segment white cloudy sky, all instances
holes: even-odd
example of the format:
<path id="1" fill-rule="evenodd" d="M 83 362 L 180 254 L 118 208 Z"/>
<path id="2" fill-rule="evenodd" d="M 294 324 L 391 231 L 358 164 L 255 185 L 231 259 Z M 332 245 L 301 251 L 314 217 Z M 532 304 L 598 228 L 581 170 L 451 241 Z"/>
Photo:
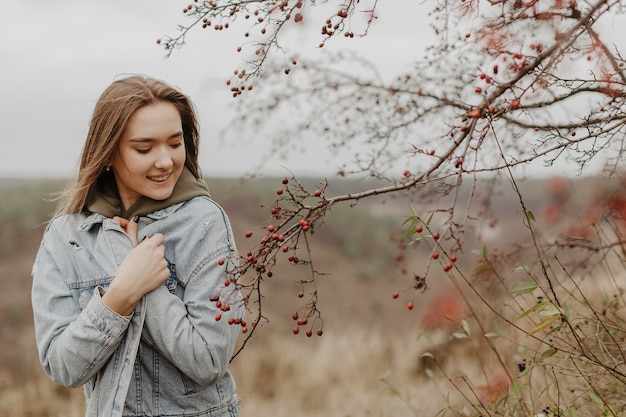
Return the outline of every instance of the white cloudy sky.
<path id="1" fill-rule="evenodd" d="M 232 107 L 235 103 L 224 83 L 243 58 L 235 49 L 245 41 L 236 31 L 193 30 L 187 45 L 166 59 L 163 48 L 156 44 L 156 39 L 165 35 L 175 35 L 178 24 L 188 22 L 181 11 L 190 0 L 0 0 L 0 145 L 0 177 L 65 177 L 74 175 L 93 106 L 100 93 L 120 74 L 141 73 L 164 79 L 191 96 L 198 109 L 202 132 L 200 162 L 205 176 L 240 176 L 250 172 L 270 138 L 258 137 L 229 138 L 229 143 L 221 143 L 217 137 L 233 115 Z M 417 57 L 433 35 L 425 17 L 431 3 L 414 0 L 378 1 L 377 19 L 365 38 L 346 41 L 340 36 L 322 49 L 318 49 L 320 20 L 307 15 L 299 31 L 291 31 L 288 40 L 298 45 L 298 52 L 314 56 L 329 49 L 345 47 L 346 43 L 377 64 L 381 72 L 393 75 Z M 262 174 L 283 175 L 286 167 L 296 175 L 334 175 L 337 164 L 327 160 L 328 155 L 301 154 L 300 159 L 267 161 Z M 604 30 L 611 34 L 611 39 L 623 43 L 626 36 L 617 36 L 618 31 L 625 31 L 624 17 L 614 15 L 605 21 Z M 319 18 L 325 18 L 330 10 L 317 7 Z M 328 6 L 335 9 L 338 2 L 329 1 Z M 366 6 L 375 0 L 361 1 Z"/>
<path id="2" fill-rule="evenodd" d="M 242 138 L 241 143 L 232 143 L 217 147 L 215 137 L 230 115 L 233 100 L 224 84 L 241 59 L 234 49 L 242 42 L 236 32 L 194 31 L 188 40 L 188 45 L 174 53 L 172 57 L 165 59 L 164 50 L 154 42 L 159 36 L 176 34 L 177 24 L 186 22 L 182 10 L 189 0 L 156 1 L 152 0 L 1 0 L 0 5 L 0 32 L 3 40 L 0 46 L 0 139 L 2 146 L 0 153 L 0 177 L 37 177 L 41 176 L 64 177 L 75 172 L 93 105 L 104 88 L 119 74 L 142 73 L 161 78 L 179 87 L 194 100 L 200 115 L 202 139 L 201 164 L 205 176 L 240 175 L 248 172 L 265 138 Z M 417 4 L 414 0 L 394 0 L 393 8 L 380 1 L 379 20 L 364 40 L 351 43 L 390 67 L 408 64 L 406 55 L 397 53 L 404 46 L 411 45 L 415 48 L 415 37 L 407 34 L 408 27 L 426 34 L 426 26 L 415 25 L 416 14 L 407 14 L 404 6 Z M 336 167 L 308 162 L 314 158 L 305 158 L 300 161 L 270 161 L 265 168 L 267 173 L 284 172 L 285 165 L 297 174 L 317 173 L 332 174 Z M 315 54 L 320 22 L 312 23 L 311 37 L 303 35 L 296 41 Z"/>

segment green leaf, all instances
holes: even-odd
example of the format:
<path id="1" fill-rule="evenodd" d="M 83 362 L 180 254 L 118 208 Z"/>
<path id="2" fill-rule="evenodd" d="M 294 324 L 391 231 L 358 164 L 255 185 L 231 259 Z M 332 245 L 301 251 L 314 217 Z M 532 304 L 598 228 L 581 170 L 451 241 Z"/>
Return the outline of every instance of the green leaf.
<path id="1" fill-rule="evenodd" d="M 542 316 L 546 316 L 561 315 L 562 313 L 560 309 L 556 306 L 554 304 L 550 303 L 545 306 L 539 313 Z"/>
<path id="2" fill-rule="evenodd" d="M 529 267 L 525 265 L 522 265 L 517 267 L 512 271 L 515 272 L 523 272 L 528 273 L 530 272 L 530 268 Z"/>
<path id="3" fill-rule="evenodd" d="M 537 284 L 534 282 L 525 282 L 527 283 L 522 283 L 516 286 L 510 290 L 510 293 L 514 295 L 520 295 L 530 293 L 534 291 L 534 290 L 538 288 Z"/>
<path id="4" fill-rule="evenodd" d="M 468 338 L 468 335 L 464 333 L 460 332 L 456 332 L 454 333 L 453 334 L 453 338 L 454 336 L 457 340 L 458 339 Z"/>
<path id="5" fill-rule="evenodd" d="M 521 387 L 518 381 L 514 379 L 513 384 L 513 390 L 517 397 L 520 398 L 521 398 L 522 391 L 521 393 Z"/>
<path id="6" fill-rule="evenodd" d="M 508 403 L 509 397 L 508 393 L 498 400 L 495 406 L 496 409 L 504 406 Z"/>
<path id="7" fill-rule="evenodd" d="M 471 333 L 469 325 L 467 321 L 466 320 L 462 320 L 462 327 L 465 333 L 468 337 L 471 336 Z"/>
<path id="8" fill-rule="evenodd" d="M 482 245 L 484 246 L 480 249 L 473 249 L 471 252 L 482 257 L 486 259 L 488 255 L 488 249 L 486 245 Z"/>
<path id="9" fill-rule="evenodd" d="M 487 272 L 493 271 L 493 268 L 491 264 L 482 264 L 475 268 L 472 272 L 472 276 L 476 276 L 481 274 Z"/>
<path id="10" fill-rule="evenodd" d="M 544 301 L 541 301 L 528 310 L 525 311 L 514 319 L 517 320 L 518 320 L 530 314 L 531 313 L 541 309 L 542 308 L 548 303 Z"/>
<path id="11" fill-rule="evenodd" d="M 430 226 L 430 224 L 433 218 L 434 214 L 434 212 L 431 212 L 431 213 L 426 222 L 426 225 L 429 226 Z"/>
<path id="12" fill-rule="evenodd" d="M 530 336 L 545 329 L 551 325 L 559 316 L 555 315 L 554 315 L 545 319 L 538 324 L 530 330 L 526 335 Z"/>
<path id="13" fill-rule="evenodd" d="M 531 221 L 535 221 L 535 218 L 533 213 L 531 213 L 533 212 L 529 210 L 527 211 L 526 212 L 526 217 Z"/>
<path id="14" fill-rule="evenodd" d="M 434 357 L 432 353 L 430 352 L 425 352 L 421 354 L 421 357 L 427 357 L 435 359 L 434 358 Z"/>
<path id="15" fill-rule="evenodd" d="M 407 216 L 409 217 L 406 217 L 402 224 L 402 227 L 406 225 L 407 223 L 411 222 L 415 222 L 415 218 L 411 216 Z"/>
<path id="16" fill-rule="evenodd" d="M 546 359 L 552 356 L 557 353 L 557 349 L 555 348 L 550 348 L 545 351 L 541 353 L 540 358 L 542 360 Z"/>
<path id="17" fill-rule="evenodd" d="M 604 407 L 604 403 L 595 393 L 591 392 L 590 393 L 589 395 L 592 401 L 593 402 L 601 408 Z"/>
<path id="18" fill-rule="evenodd" d="M 579 417 L 579 414 L 577 410 L 574 406 L 571 406 L 568 411 L 569 411 L 571 417 Z"/>
<path id="19" fill-rule="evenodd" d="M 489 332 L 491 333 L 486 333 L 484 336 L 491 339 L 495 339 L 494 340 L 502 336 L 499 333 L 495 332 Z"/>

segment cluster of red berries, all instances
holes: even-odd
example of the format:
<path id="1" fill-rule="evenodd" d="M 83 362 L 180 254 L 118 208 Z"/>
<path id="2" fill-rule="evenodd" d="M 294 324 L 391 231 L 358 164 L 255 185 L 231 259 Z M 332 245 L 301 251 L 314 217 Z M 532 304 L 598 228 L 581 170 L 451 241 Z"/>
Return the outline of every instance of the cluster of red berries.
<path id="1" fill-rule="evenodd" d="M 296 312 L 292 314 L 292 319 L 297 322 L 297 324 L 294 328 L 292 332 L 295 336 L 296 335 L 300 333 L 300 327 L 305 326 L 308 324 L 308 317 L 300 318 L 297 312 Z M 313 333 L 313 331 L 310 327 L 309 329 L 307 329 L 305 333 L 307 337 L 311 337 Z M 317 336 L 322 336 L 323 332 L 323 328 L 318 328 L 316 332 Z M 297 295 L 301 297 L 302 292 Z"/>
<path id="2" fill-rule="evenodd" d="M 209 300 L 215 303 L 216 308 L 218 308 L 221 312 L 216 314 L 214 318 L 216 322 L 222 320 L 222 313 L 227 312 L 231 310 L 231 306 L 228 304 L 221 301 L 219 295 L 213 295 Z M 239 317 L 230 317 L 227 321 L 229 325 L 240 325 L 242 333 L 248 333 L 248 327 L 246 321 Z M 227 286 L 231 283 L 230 282 L 224 284 Z"/>

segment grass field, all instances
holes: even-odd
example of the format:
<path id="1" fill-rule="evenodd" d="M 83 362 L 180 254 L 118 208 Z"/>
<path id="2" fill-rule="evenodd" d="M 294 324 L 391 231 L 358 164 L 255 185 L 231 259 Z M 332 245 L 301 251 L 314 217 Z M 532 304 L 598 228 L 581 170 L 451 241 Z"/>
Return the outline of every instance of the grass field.
<path id="1" fill-rule="evenodd" d="M 445 276 L 432 275 L 426 292 L 403 292 L 399 299 L 392 298 L 392 293 L 411 283 L 400 272 L 396 262 L 397 248 L 389 237 L 391 230 L 400 228 L 407 202 L 377 199 L 351 207 L 335 207 L 312 241 L 312 253 L 319 269 L 330 273 L 318 278 L 319 305 L 324 321 L 324 336 L 307 338 L 304 334 L 293 335 L 291 314 L 299 307 L 297 280 L 305 278 L 303 269 L 286 264 L 279 264 L 274 278 L 265 282 L 264 314 L 271 320 L 264 324 L 231 366 L 243 400 L 241 416 L 433 416 L 455 402 L 461 391 L 451 389 L 452 385 L 471 382 L 476 388 L 472 394 L 488 402 L 490 396 L 501 395 L 508 387 L 498 375 L 485 375 L 491 360 L 480 342 L 452 337 L 449 316 L 461 313 Z M 82 390 L 68 389 L 49 381 L 40 368 L 34 343 L 30 297 L 30 270 L 46 221 L 54 210 L 54 203 L 47 198 L 63 187 L 59 181 L 5 181 L 0 183 L 0 273 L 4 293 L 0 300 L 0 416 L 74 417 L 83 415 Z M 245 252 L 252 243 L 244 238 L 244 232 L 267 221 L 265 206 L 271 203 L 273 192 L 280 180 L 268 179 L 247 182 L 221 179 L 208 181 L 214 197 L 230 215 L 240 252 Z M 516 218 L 513 202 L 506 200 L 500 205 L 509 239 L 522 226 L 506 224 Z M 424 352 L 437 355 L 446 370 L 445 378 L 428 360 Z M 525 353 L 511 351 L 507 366 L 514 370 Z M 408 265 L 419 265 L 427 255 L 416 252 Z M 470 268 L 476 260 L 468 254 L 458 264 Z M 531 203 L 540 206 L 542 196 L 539 191 Z M 414 310 L 406 309 L 407 301 L 415 302 Z M 461 414 L 454 415 L 477 415 L 474 409 Z"/>

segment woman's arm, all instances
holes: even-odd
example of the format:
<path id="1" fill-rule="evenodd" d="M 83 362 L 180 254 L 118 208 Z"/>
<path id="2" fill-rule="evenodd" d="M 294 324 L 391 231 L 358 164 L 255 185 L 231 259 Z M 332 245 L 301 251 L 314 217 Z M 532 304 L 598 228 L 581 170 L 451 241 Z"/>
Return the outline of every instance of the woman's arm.
<path id="1" fill-rule="evenodd" d="M 32 303 L 37 345 L 42 366 L 52 380 L 70 387 L 75 387 L 85 384 L 105 364 L 122 339 L 130 321 L 130 317 L 121 316 L 110 309 L 101 301 L 102 288 L 96 288 L 89 302 L 82 311 L 70 291 L 62 273 L 59 269 L 45 237 L 37 255 L 33 269 Z M 58 253 L 57 256 L 72 256 L 68 253 Z M 57 247 L 63 243 L 58 241 L 51 247 Z"/>
<path id="2" fill-rule="evenodd" d="M 199 384 L 206 385 L 216 382 L 226 371 L 242 328 L 235 324 L 228 324 L 228 319 L 241 317 L 244 311 L 240 294 L 233 283 L 225 287 L 225 281 L 232 278 L 232 263 L 228 272 L 226 264 L 221 264 L 220 259 L 238 261 L 238 255 L 233 241 L 229 222 L 222 210 L 215 203 L 202 199 L 202 216 L 195 215 L 190 229 L 195 229 L 193 233 L 187 233 L 176 248 L 178 264 L 185 262 L 190 263 L 183 270 L 190 271 L 189 276 L 181 277 L 186 283 L 183 300 L 169 292 L 165 286 L 161 286 L 146 295 L 147 303 L 144 331 L 160 353 L 181 371 Z M 229 311 L 221 311 L 210 298 L 219 293 L 223 303 L 228 303 L 232 306 Z M 216 320 L 218 313 L 222 318 Z"/>

